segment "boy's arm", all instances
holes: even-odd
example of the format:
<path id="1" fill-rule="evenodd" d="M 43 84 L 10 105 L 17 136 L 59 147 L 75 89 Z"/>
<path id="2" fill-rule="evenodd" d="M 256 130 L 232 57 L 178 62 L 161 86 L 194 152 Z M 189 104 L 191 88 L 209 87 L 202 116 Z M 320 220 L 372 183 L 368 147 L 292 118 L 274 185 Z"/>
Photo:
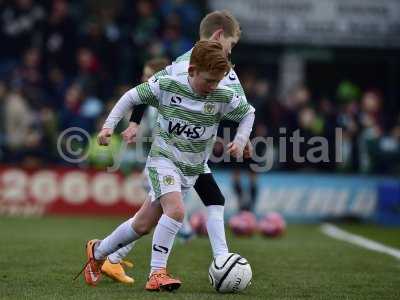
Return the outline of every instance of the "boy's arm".
<path id="1" fill-rule="evenodd" d="M 233 141 L 232 142 L 228 144 L 228 153 L 236 157 L 238 157 L 242 156 L 245 148 L 249 140 L 249 139 L 252 129 L 254 122 L 255 116 L 254 112 L 250 112 L 252 113 L 247 114 L 240 122 L 235 136 Z"/>
<path id="2" fill-rule="evenodd" d="M 122 136 L 124 140 L 128 143 L 132 143 L 135 139 L 137 134 L 138 128 L 148 105 L 144 104 L 140 104 L 142 105 L 137 105 L 134 110 L 133 110 L 130 118 L 128 127 L 122 132 Z M 158 72 L 153 75 L 155 78 L 159 78 L 159 77 L 172 74 L 172 65 L 169 65 L 164 69 Z"/>
<path id="3" fill-rule="evenodd" d="M 109 139 L 118 123 L 129 110 L 131 110 L 134 105 L 145 104 L 151 105 L 157 107 L 159 103 L 157 98 L 159 95 L 159 87 L 158 80 L 153 81 L 144 83 L 126 92 L 120 99 L 113 108 L 106 120 L 101 131 L 98 136 L 98 141 L 100 145 L 108 145 Z"/>
<path id="4" fill-rule="evenodd" d="M 143 104 L 142 105 L 138 105 L 132 113 L 131 117 L 130 118 L 130 124 L 133 123 L 137 123 L 135 124 L 139 125 L 146 109 L 147 109 L 147 105 Z M 154 74 L 153 77 L 158 78 L 162 76 L 169 75 L 171 75 L 171 71 L 172 69 L 171 64 L 164 69 Z"/>
<path id="5" fill-rule="evenodd" d="M 234 140 L 228 144 L 228 153 L 236 157 L 239 157 L 243 155 L 243 151 L 247 144 L 251 133 L 255 117 L 255 109 L 242 97 L 235 93 L 233 96 L 231 101 L 227 105 L 224 112 L 224 118 L 232 121 L 239 122 L 239 124 Z"/>
<path id="6" fill-rule="evenodd" d="M 233 68 L 232 68 L 229 73 L 225 76 L 223 80 L 222 85 L 226 86 L 234 90 L 241 98 L 247 102 L 247 99 L 245 93 L 238 76 L 236 73 Z M 244 150 L 243 151 L 243 157 L 246 158 L 250 158 L 252 154 L 253 150 L 253 149 L 252 145 L 250 141 L 248 141 L 245 146 Z"/>

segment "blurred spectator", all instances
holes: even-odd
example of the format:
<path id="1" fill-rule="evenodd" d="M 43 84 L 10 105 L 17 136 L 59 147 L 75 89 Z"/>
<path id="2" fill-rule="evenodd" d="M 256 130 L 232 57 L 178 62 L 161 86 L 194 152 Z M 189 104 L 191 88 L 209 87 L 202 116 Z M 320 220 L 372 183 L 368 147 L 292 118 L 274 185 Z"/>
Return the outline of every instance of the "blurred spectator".
<path id="1" fill-rule="evenodd" d="M 45 62 L 44 62 L 47 69 L 56 67 L 61 69 L 68 74 L 72 74 L 74 70 L 74 66 L 75 54 L 77 46 L 77 30 L 74 21 L 70 15 L 68 2 L 64 0 L 56 0 L 52 2 L 50 14 L 47 21 L 44 26 L 43 35 L 43 51 Z"/>
<path id="2" fill-rule="evenodd" d="M 323 131 L 322 135 L 327 139 L 329 150 L 328 148 L 329 162 L 327 163 L 321 163 L 320 167 L 325 170 L 334 170 L 339 166 L 339 162 L 336 160 L 339 159 L 336 147 L 336 142 L 337 144 L 339 137 L 335 135 L 337 134 L 336 130 L 338 127 L 337 117 L 337 112 L 332 101 L 328 97 L 323 97 L 319 103 L 318 111 L 320 116 L 323 123 Z"/>
<path id="3" fill-rule="evenodd" d="M 95 95 L 100 92 L 101 82 L 101 75 L 100 77 L 101 69 L 101 63 L 99 59 L 92 50 L 86 47 L 82 47 L 78 49 L 76 60 L 77 58 L 78 70 L 76 80 L 80 85 L 83 89 L 86 94 Z"/>
<path id="4" fill-rule="evenodd" d="M 1 25 L 2 39 L 1 56 L 16 60 L 22 52 L 28 48 L 34 46 L 39 46 L 42 31 L 41 31 L 45 17 L 45 12 L 43 7 L 35 1 L 31 0 L 17 0 L 8 2 L 10 3 L 4 7 L 1 12 Z"/>
<path id="5" fill-rule="evenodd" d="M 361 128 L 359 141 L 360 149 L 360 168 L 363 173 L 374 172 L 381 172 L 383 167 L 380 162 L 385 161 L 384 154 L 390 147 L 388 138 L 384 136 L 381 112 L 381 107 L 382 99 L 378 91 L 367 91 L 362 95 L 360 115 L 360 124 Z"/>
<path id="6" fill-rule="evenodd" d="M 266 79 L 263 78 L 256 81 L 254 85 L 254 93 L 252 96 L 250 93 L 250 100 L 253 106 L 256 110 L 258 112 L 255 119 L 255 131 L 257 136 L 267 136 L 267 125 L 270 121 L 269 118 L 270 114 L 269 113 L 270 89 L 270 85 Z"/>
<path id="7" fill-rule="evenodd" d="M 42 70 L 41 66 L 42 60 L 42 56 L 39 48 L 29 48 L 24 52 L 23 57 L 22 63 L 15 68 L 13 72 L 11 80 L 14 82 L 19 82 L 21 85 L 21 89 L 28 101 L 29 105 L 36 109 L 40 108 L 44 105 L 47 105 L 45 97 L 44 84 L 44 79 Z"/>
<path id="8" fill-rule="evenodd" d="M 42 121 L 38 111 L 33 110 L 29 107 L 28 100 L 23 95 L 19 87 L 15 85 L 5 99 L 5 128 L 8 151 L 9 156 L 7 161 L 21 164 L 27 167 L 35 167 L 44 162 L 44 160 L 51 162 L 51 150 L 48 150 L 55 145 L 55 141 L 46 140 L 46 135 L 43 129 Z M 46 122 L 51 121 L 55 122 L 53 117 L 47 116 Z"/>
<path id="9" fill-rule="evenodd" d="M 63 104 L 63 98 L 65 93 L 68 86 L 68 80 L 65 74 L 61 68 L 53 67 L 48 71 L 48 75 L 45 87 L 46 89 L 48 100 L 48 106 L 54 109 L 59 109 Z"/>
<path id="10" fill-rule="evenodd" d="M 20 87 L 16 86 L 5 96 L 4 110 L 5 114 L 5 128 L 7 143 L 8 148 L 12 151 L 18 151 L 23 149 L 27 137 L 33 122 L 34 117 L 33 112 L 29 107 L 27 99 L 23 97 Z"/>
<path id="11" fill-rule="evenodd" d="M 352 113 L 353 109 L 357 106 L 353 103 L 348 105 L 346 110 L 339 115 L 339 123 L 343 128 L 343 142 L 341 150 L 343 154 L 343 164 L 340 166 L 342 170 L 351 172 L 358 171 L 359 167 L 359 149 L 358 144 L 359 126 L 357 116 Z"/>
<path id="12" fill-rule="evenodd" d="M 170 0 L 166 1 L 161 1 L 160 10 L 162 15 L 166 20 L 170 16 L 175 14 L 179 16 L 185 26 L 183 26 L 183 29 L 186 34 L 193 37 L 197 35 L 196 25 L 200 22 L 201 18 L 200 12 L 202 10 L 199 6 L 199 1 L 183 0 Z"/>
<path id="13" fill-rule="evenodd" d="M 101 85 L 95 87 L 99 94 L 107 97 L 111 96 L 110 91 L 117 82 L 113 81 L 117 78 L 118 68 L 121 64 L 118 60 L 118 32 L 111 33 L 107 35 L 103 26 L 98 19 L 93 18 L 86 24 L 84 34 L 80 43 L 79 56 L 83 51 L 87 51 L 92 57 L 92 69 L 95 61 L 96 65 L 96 70 L 92 70 L 95 74 L 98 80 Z M 78 67 L 82 73 L 82 65 L 81 56 L 78 59 Z M 114 59 L 109 59 L 111 57 Z"/>
<path id="14" fill-rule="evenodd" d="M 136 46 L 142 47 L 148 43 L 152 40 L 156 38 L 160 25 L 160 19 L 157 17 L 156 12 L 154 5 L 151 1 L 147 0 L 140 0 L 136 2 L 136 12 L 137 14 L 134 20 L 135 26 L 134 24 L 132 35 L 133 40 Z"/>
<path id="15" fill-rule="evenodd" d="M 68 87 L 66 92 L 64 101 L 64 105 L 60 113 L 60 129 L 64 130 L 71 127 L 78 127 L 88 131 L 92 132 L 94 128 L 93 127 L 89 119 L 85 117 L 82 113 L 82 104 L 85 98 L 85 96 L 81 86 L 75 83 Z"/>
<path id="16" fill-rule="evenodd" d="M 176 58 L 183 53 L 184 53 L 191 49 L 193 45 L 192 44 L 191 40 L 182 35 L 181 31 L 183 26 L 181 24 L 179 15 L 175 14 L 172 14 L 168 16 L 167 22 L 164 28 L 163 40 L 163 44 L 167 54 L 175 59 Z"/>
<path id="17" fill-rule="evenodd" d="M 302 126 L 305 134 L 308 133 L 309 128 L 314 121 L 314 111 L 307 108 L 311 97 L 309 89 L 306 86 L 300 85 L 293 88 L 289 94 L 284 104 L 281 123 L 280 136 L 285 138 L 286 142 L 286 162 L 281 163 L 282 168 L 288 170 L 298 169 L 305 166 L 295 161 L 293 144 L 289 142 L 291 138 L 298 129 Z"/>
<path id="18" fill-rule="evenodd" d="M 5 83 L 6 82 L 0 81 L 0 161 L 2 161 L 6 154 L 6 148 L 5 150 L 6 145 L 5 120 L 5 99 L 7 95 L 7 87 Z"/>

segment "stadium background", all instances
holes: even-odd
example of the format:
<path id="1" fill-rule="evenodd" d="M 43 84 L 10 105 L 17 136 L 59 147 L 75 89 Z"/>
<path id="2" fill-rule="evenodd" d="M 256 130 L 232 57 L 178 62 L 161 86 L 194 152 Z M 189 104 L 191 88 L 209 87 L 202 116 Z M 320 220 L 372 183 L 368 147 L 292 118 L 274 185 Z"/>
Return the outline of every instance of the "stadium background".
<path id="1" fill-rule="evenodd" d="M 13 235 L 5 228 L 24 222 L 36 224 L 36 219 L 21 219 L 9 216 L 32 215 L 128 215 L 138 207 L 145 197 L 140 170 L 143 165 L 135 161 L 135 146 L 129 146 L 123 158 L 121 169 L 116 172 L 104 172 L 105 168 L 113 163 L 110 151 L 95 146 L 96 133 L 115 101 L 128 89 L 139 83 L 143 64 L 150 58 L 162 56 L 172 60 L 191 48 L 198 36 L 197 28 L 202 17 L 212 9 L 229 9 L 242 24 L 242 38 L 233 51 L 231 58 L 248 99 L 257 110 L 254 136 L 281 138 L 280 128 L 286 128 L 287 138 L 298 129 L 307 140 L 317 136 L 327 137 L 330 162 L 313 163 L 309 162 L 297 163 L 289 158 L 292 151 L 288 143 L 288 160 L 284 164 L 273 157 L 272 171 L 257 174 L 257 193 L 254 211 L 259 217 L 270 211 L 279 211 L 291 223 L 314 223 L 326 220 L 361 222 L 360 233 L 373 232 L 372 237 L 384 236 L 394 246 L 399 246 L 399 230 L 384 226 L 400 224 L 400 6 L 400 2 L 392 0 L 371 1 L 367 0 L 331 1 L 304 0 L 192 1 L 188 0 L 140 1 L 48 1 L 16 0 L 0 2 L 0 211 L 2 222 L 0 233 L 3 237 Z M 88 159 L 71 164 L 61 157 L 57 148 L 57 141 L 61 133 L 73 126 L 89 132 L 92 147 L 87 148 Z M 236 214 L 239 204 L 232 182 L 233 167 L 228 164 L 214 164 L 215 175 L 227 199 L 227 216 Z M 337 138 L 334 133 L 338 127 L 343 133 L 340 145 L 342 162 L 334 161 Z M 202 207 L 194 194 L 186 201 L 190 213 Z M 117 134 L 112 142 L 117 152 L 122 145 Z M 247 177 L 243 175 L 244 193 L 249 198 Z M 292 231 L 306 235 L 307 230 L 300 226 Z M 383 279 L 395 289 L 396 283 L 390 277 Z M 43 218 L 44 222 L 58 224 L 56 219 Z M 88 142 L 74 146 L 88 147 Z M 14 244 L 7 249 L 14 251 Z M 301 148 L 304 154 L 309 148 Z M 59 222 L 67 222 L 64 216 Z"/>

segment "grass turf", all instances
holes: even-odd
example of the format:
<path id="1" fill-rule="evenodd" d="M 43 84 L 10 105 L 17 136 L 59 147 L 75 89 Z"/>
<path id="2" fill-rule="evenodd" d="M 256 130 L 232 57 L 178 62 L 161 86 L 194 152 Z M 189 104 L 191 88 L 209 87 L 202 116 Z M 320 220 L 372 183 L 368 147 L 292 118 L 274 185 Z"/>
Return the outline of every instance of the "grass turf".
<path id="1" fill-rule="evenodd" d="M 118 284 L 106 278 L 95 288 L 87 286 L 83 281 L 83 276 L 73 283 L 72 278 L 80 269 L 84 262 L 84 243 L 88 238 L 103 237 L 122 221 L 109 218 L 18 218 L 0 217 L 0 299 L 209 299 L 381 299 L 400 299 L 400 262 L 392 257 L 360 248 L 356 246 L 332 239 L 322 234 L 317 225 L 293 225 L 289 227 L 286 235 L 279 239 L 265 239 L 259 236 L 247 239 L 228 236 L 231 251 L 237 252 L 248 259 L 253 269 L 253 283 L 243 294 L 229 295 L 217 294 L 209 285 L 207 271 L 211 258 L 210 246 L 207 238 L 198 238 L 186 245 L 176 243 L 169 262 L 169 270 L 183 280 L 183 286 L 175 293 L 149 293 L 143 289 L 149 268 L 150 250 L 150 238 L 147 237 L 137 243 L 136 247 L 129 257 L 135 264 L 135 268 L 127 272 L 134 275 L 136 283 L 132 286 Z M 376 237 L 392 246 L 399 246 L 400 233 L 398 229 L 387 230 L 375 226 L 351 225 L 343 228 L 372 239 Z"/>

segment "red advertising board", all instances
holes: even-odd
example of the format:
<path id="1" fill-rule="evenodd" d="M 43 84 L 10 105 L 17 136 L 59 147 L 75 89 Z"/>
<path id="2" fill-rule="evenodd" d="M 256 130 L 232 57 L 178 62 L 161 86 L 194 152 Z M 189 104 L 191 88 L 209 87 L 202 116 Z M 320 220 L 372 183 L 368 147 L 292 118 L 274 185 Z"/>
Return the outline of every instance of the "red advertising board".
<path id="1" fill-rule="evenodd" d="M 17 215 L 67 214 L 106 215 L 132 215 L 142 204 L 146 196 L 144 185 L 144 177 L 140 174 L 135 174 L 125 177 L 118 173 L 111 173 L 89 170 L 65 168 L 54 168 L 35 170 L 27 170 L 9 167 L 0 167 L 0 214 Z"/>

